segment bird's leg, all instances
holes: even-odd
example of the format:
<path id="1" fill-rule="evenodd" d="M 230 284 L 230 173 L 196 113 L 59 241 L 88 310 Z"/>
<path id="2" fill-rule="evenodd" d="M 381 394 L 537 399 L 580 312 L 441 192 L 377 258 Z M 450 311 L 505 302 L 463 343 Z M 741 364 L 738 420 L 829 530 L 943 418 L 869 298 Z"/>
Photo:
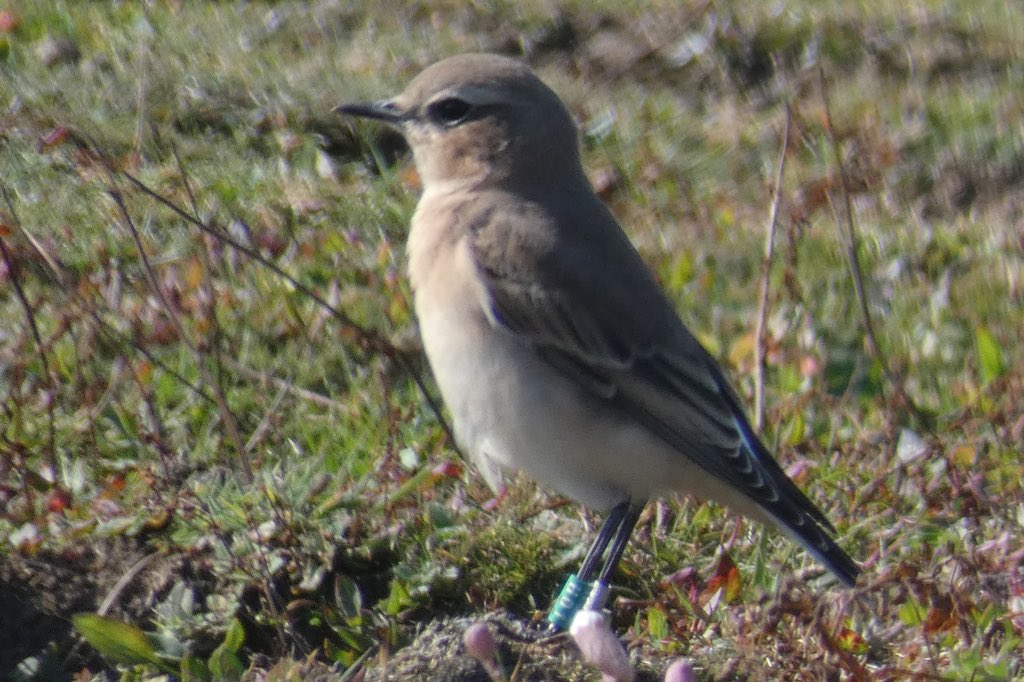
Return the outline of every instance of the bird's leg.
<path id="1" fill-rule="evenodd" d="M 586 610 L 599 610 L 603 608 L 607 597 L 611 576 L 619 563 L 638 520 L 646 501 L 639 504 L 630 504 L 622 513 L 607 557 L 586 601 L 582 607 Z"/>
<path id="2" fill-rule="evenodd" d="M 547 618 L 551 625 L 551 630 L 566 629 L 586 598 L 588 604 L 593 603 L 597 597 L 601 602 L 596 608 L 603 606 L 603 598 L 599 594 L 606 595 L 608 577 L 620 559 L 643 505 L 633 507 L 628 499 L 611 509 L 600 529 L 586 556 L 578 574 L 570 575 L 550 611 Z M 599 580 L 595 585 L 590 585 L 590 579 L 609 545 L 612 542 L 612 550 L 608 560 L 602 566 Z M 614 561 L 609 569 L 608 564 L 613 557 Z"/>
<path id="3" fill-rule="evenodd" d="M 588 582 L 622 520 L 629 508 L 628 498 L 611 509 L 604 521 L 582 564 L 577 576 L 582 582 Z"/>

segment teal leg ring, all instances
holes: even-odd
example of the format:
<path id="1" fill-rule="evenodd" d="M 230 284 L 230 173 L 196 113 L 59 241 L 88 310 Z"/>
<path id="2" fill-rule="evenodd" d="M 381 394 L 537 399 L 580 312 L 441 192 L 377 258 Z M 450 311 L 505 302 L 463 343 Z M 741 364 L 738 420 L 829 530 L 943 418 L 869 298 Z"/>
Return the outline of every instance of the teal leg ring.
<path id="1" fill-rule="evenodd" d="M 576 574 L 571 574 L 566 581 L 559 595 L 547 616 L 551 629 L 556 630 L 568 630 L 575 615 L 587 598 L 591 588 L 590 584 L 579 579 Z"/>

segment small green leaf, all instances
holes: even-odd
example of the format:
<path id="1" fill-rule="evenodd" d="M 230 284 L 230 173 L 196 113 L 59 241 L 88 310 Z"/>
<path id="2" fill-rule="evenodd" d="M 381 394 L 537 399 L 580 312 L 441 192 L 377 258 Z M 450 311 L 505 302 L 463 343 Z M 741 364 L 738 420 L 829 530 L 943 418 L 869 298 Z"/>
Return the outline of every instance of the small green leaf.
<path id="1" fill-rule="evenodd" d="M 380 603 L 387 615 L 396 616 L 404 609 L 412 605 L 413 601 L 406 587 L 399 580 L 392 580 L 391 582 L 389 595 Z"/>
<path id="2" fill-rule="evenodd" d="M 652 607 L 647 610 L 647 618 L 648 630 L 652 641 L 657 642 L 667 638 L 670 634 L 667 617 L 664 611 L 657 607 Z"/>
<path id="3" fill-rule="evenodd" d="M 219 680 L 230 680 L 240 678 L 245 668 L 237 654 L 244 642 L 245 633 L 244 628 L 238 618 L 232 620 L 231 624 L 226 632 L 224 641 L 214 650 L 209 660 L 209 669 L 213 678 Z"/>
<path id="4" fill-rule="evenodd" d="M 232 652 L 238 652 L 241 648 L 245 638 L 245 633 L 244 626 L 236 617 L 232 621 L 225 635 L 224 641 L 221 646 Z"/>
<path id="5" fill-rule="evenodd" d="M 783 429 L 781 441 L 790 446 L 795 446 L 801 443 L 805 438 L 807 434 L 807 425 L 802 413 L 798 411 L 792 418 L 787 421 Z"/>
<path id="6" fill-rule="evenodd" d="M 395 504 L 427 484 L 433 475 L 432 467 L 424 467 L 404 482 L 387 500 L 386 504 L 390 506 Z"/>
<path id="7" fill-rule="evenodd" d="M 985 327 L 979 327 L 974 330 L 981 373 L 981 381 L 986 384 L 1005 373 L 1005 367 L 1001 348 L 991 332 Z"/>
<path id="8" fill-rule="evenodd" d="M 680 291 L 694 279 L 696 275 L 696 266 L 693 257 L 689 251 L 683 250 L 673 263 L 669 272 L 668 285 L 671 291 L 677 292 Z"/>
<path id="9" fill-rule="evenodd" d="M 207 682 L 211 679 L 211 675 L 206 663 L 194 656 L 188 655 L 181 660 L 180 669 L 180 677 L 183 682 Z"/>
<path id="10" fill-rule="evenodd" d="M 920 626 L 924 621 L 924 611 L 921 605 L 912 598 L 900 606 L 898 612 L 900 620 L 906 625 L 911 626 Z"/>
<path id="11" fill-rule="evenodd" d="M 177 672 L 160 659 L 149 636 L 137 627 L 111 618 L 89 613 L 83 613 L 73 616 L 72 620 L 75 627 L 88 643 L 92 646 L 105 658 L 112 662 L 126 665 L 143 664 L 151 664 L 170 674 Z"/>
<path id="12" fill-rule="evenodd" d="M 237 655 L 237 654 L 226 649 L 223 644 L 215 649 L 209 660 L 209 669 L 213 679 L 220 681 L 239 680 L 246 669 Z"/>
<path id="13" fill-rule="evenodd" d="M 339 574 L 335 582 L 335 602 L 337 607 L 344 618 L 356 618 L 362 613 L 362 596 L 360 592 L 359 587 L 355 581 L 343 575 Z"/>

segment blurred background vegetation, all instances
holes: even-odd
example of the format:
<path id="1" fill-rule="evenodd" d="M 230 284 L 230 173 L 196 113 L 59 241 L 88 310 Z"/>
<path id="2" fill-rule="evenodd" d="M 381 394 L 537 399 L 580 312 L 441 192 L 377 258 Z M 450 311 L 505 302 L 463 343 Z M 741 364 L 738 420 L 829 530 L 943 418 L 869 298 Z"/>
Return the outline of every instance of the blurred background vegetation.
<path id="1" fill-rule="evenodd" d="M 783 538 L 697 500 L 667 499 L 651 506 L 617 580 L 616 624 L 641 672 L 655 676 L 674 655 L 689 655 L 709 679 L 1008 679 L 1021 673 L 1024 403 L 1024 9 L 1017 3 L 508 2 L 41 2 L 0 3 L 0 618 L 0 674 L 15 679 L 142 679 L 163 669 L 193 680 L 274 674 L 327 679 L 400 669 L 412 677 L 465 656 L 452 647 L 434 652 L 415 633 L 506 607 L 513 624 L 541 614 L 585 545 L 595 518 L 524 481 L 496 511 L 476 473 L 460 466 L 436 411 L 416 383 L 434 392 L 417 341 L 403 269 L 403 242 L 418 183 L 396 134 L 331 114 L 337 104 L 392 95 L 429 62 L 466 50 L 497 52 L 524 58 L 564 98 L 577 119 L 590 177 L 691 325 L 753 405 L 764 247 L 780 158 L 785 147 L 765 316 L 764 433 L 784 467 L 839 526 L 843 545 L 866 567 L 859 589 L 843 591 Z M 514 650 L 521 679 L 585 679 L 570 653 L 531 646 Z M 77 637 L 115 639 L 102 657 Z M 111 620 L 70 622 L 75 612 L 99 613 Z M 875 343 L 866 340 L 865 309 L 873 322 Z M 116 618 L 133 629 L 102 629 Z"/>

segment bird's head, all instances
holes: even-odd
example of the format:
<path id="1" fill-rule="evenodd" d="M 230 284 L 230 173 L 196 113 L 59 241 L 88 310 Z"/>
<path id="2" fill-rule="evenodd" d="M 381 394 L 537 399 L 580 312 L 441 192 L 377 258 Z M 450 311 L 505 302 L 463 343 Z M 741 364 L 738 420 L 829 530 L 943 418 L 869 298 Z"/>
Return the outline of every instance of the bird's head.
<path id="1" fill-rule="evenodd" d="M 572 174 L 574 181 L 581 175 L 576 125 L 560 99 L 525 64 L 513 59 L 489 54 L 465 54 L 443 60 L 425 69 L 398 96 L 382 101 L 341 105 L 336 109 L 339 113 L 384 121 L 400 130 L 411 147 L 426 192 L 447 187 L 483 187 L 521 182 L 548 183 L 560 175 Z"/>

